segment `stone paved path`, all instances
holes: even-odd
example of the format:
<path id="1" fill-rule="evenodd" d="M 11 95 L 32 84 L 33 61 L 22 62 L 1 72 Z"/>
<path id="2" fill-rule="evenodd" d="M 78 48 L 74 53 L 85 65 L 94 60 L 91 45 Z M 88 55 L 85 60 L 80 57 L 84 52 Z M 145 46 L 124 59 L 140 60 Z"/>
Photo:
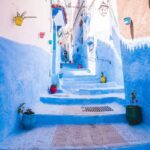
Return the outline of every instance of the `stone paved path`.
<path id="1" fill-rule="evenodd" d="M 93 125 L 71 126 L 56 126 L 37 128 L 33 130 L 29 131 L 23 131 L 15 135 L 12 135 L 0 144 L 0 150 L 55 150 L 63 150 L 69 150 L 76 149 L 80 150 L 84 149 L 88 150 L 109 149 L 110 147 L 123 146 L 142 144 L 150 143 L 150 127 L 146 125 L 141 125 L 132 127 L 126 124 L 112 124 L 110 125 Z"/>
<path id="2" fill-rule="evenodd" d="M 96 146 L 115 145 L 118 144 L 122 145 L 126 145 L 128 143 L 122 138 L 121 134 L 120 136 L 114 127 L 110 125 L 87 125 L 85 126 L 62 126 L 57 128 L 52 144 L 54 146 L 71 146 L 75 147 L 80 146 L 85 146 L 89 147 Z"/>

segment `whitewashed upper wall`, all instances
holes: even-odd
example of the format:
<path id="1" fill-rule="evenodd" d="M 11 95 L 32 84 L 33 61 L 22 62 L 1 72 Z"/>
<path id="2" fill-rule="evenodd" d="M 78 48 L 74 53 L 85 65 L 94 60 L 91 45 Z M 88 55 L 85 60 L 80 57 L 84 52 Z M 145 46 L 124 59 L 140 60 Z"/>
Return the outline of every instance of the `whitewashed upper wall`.
<path id="1" fill-rule="evenodd" d="M 51 12 L 50 1 L 48 0 L 1 0 L 0 11 L 0 18 L 1 22 L 0 27 L 0 36 L 3 37 L 13 40 L 20 43 L 29 44 L 40 47 L 46 51 L 50 51 L 51 48 L 47 41 L 52 38 L 51 29 L 52 22 L 51 19 Z M 18 10 L 19 13 L 26 11 L 26 16 L 35 16 L 38 18 L 32 19 L 25 19 L 22 26 L 16 26 L 13 21 L 13 17 L 16 16 Z M 40 39 L 39 36 L 39 32 L 45 32 L 46 34 L 44 39 Z"/>

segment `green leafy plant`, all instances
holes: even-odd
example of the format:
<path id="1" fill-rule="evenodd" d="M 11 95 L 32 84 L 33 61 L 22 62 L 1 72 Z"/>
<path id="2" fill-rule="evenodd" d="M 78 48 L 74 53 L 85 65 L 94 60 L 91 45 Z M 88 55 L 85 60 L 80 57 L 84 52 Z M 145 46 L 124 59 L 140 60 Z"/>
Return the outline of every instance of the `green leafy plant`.
<path id="1" fill-rule="evenodd" d="M 131 104 L 138 103 L 137 96 L 135 91 L 131 92 Z"/>
<path id="2" fill-rule="evenodd" d="M 36 114 L 31 110 L 33 109 L 27 109 L 24 113 L 24 114 L 31 115 L 32 114 Z"/>
<path id="3" fill-rule="evenodd" d="M 35 113 L 33 112 L 32 109 L 27 108 L 29 109 L 25 109 L 25 103 L 21 103 L 19 107 L 18 108 L 18 114 L 27 114 L 30 115 Z"/>
<path id="4" fill-rule="evenodd" d="M 18 114 L 23 114 L 25 107 L 24 108 L 25 103 L 24 103 L 20 104 L 20 106 L 18 108 Z"/>

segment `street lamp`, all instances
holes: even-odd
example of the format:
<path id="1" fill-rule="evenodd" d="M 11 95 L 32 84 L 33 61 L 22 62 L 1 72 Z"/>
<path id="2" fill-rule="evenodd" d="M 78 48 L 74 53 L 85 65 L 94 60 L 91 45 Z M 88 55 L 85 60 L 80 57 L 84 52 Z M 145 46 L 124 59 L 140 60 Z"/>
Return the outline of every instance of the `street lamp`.
<path id="1" fill-rule="evenodd" d="M 106 3 L 103 1 L 100 6 L 99 9 L 101 16 L 103 16 L 103 17 L 107 15 L 109 7 L 108 2 Z"/>

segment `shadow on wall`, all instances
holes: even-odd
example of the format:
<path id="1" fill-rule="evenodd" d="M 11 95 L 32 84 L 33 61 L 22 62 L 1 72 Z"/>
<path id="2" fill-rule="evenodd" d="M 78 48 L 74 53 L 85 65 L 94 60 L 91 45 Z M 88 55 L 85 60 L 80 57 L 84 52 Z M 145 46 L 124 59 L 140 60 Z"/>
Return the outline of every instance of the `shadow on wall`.
<path id="1" fill-rule="evenodd" d="M 103 42 L 99 40 L 97 42 L 96 53 L 97 63 L 96 67 L 97 65 L 97 75 L 100 75 L 101 71 L 102 73 L 103 71 L 106 76 L 108 80 L 108 82 L 115 82 L 121 85 L 123 85 L 123 79 L 122 66 L 121 57 L 117 49 L 116 48 L 114 49 L 108 44 Z"/>
<path id="2" fill-rule="evenodd" d="M 131 38 L 134 39 L 134 25 L 133 21 L 131 21 L 130 28 Z"/>
<path id="3" fill-rule="evenodd" d="M 50 60 L 50 56 L 40 48 L 34 46 L 21 44 L 2 38 L 0 38 L 0 111 L 0 140 L 1 140 L 5 137 L 11 132 L 15 132 L 18 127 L 19 123 L 17 119 L 18 116 L 17 111 L 18 106 L 23 102 L 27 103 L 28 107 L 32 107 L 39 99 L 41 93 L 47 92 L 50 80 L 49 75 Z"/>
<path id="4" fill-rule="evenodd" d="M 114 73 L 115 75 L 114 70 L 114 55 L 112 50 L 110 46 L 107 44 L 99 40 L 97 40 L 96 53 L 96 59 L 97 63 L 96 68 L 97 66 L 96 71 L 98 76 L 102 75 L 101 74 L 102 71 L 106 76 L 108 80 L 108 82 L 111 82 L 115 80 Z"/>
<path id="5" fill-rule="evenodd" d="M 124 43 L 121 43 L 122 54 L 123 62 L 123 67 L 125 86 L 125 91 L 127 103 L 129 104 L 130 102 L 131 97 L 130 96 L 132 91 L 136 91 L 138 100 L 139 100 L 139 104 L 142 106 L 143 110 L 144 121 L 150 123 L 150 94 L 149 96 L 150 90 L 150 50 L 150 46 L 145 45 L 142 47 L 136 47 L 133 52 L 133 49 L 132 51 L 127 48 L 128 47 L 122 44 Z"/>

